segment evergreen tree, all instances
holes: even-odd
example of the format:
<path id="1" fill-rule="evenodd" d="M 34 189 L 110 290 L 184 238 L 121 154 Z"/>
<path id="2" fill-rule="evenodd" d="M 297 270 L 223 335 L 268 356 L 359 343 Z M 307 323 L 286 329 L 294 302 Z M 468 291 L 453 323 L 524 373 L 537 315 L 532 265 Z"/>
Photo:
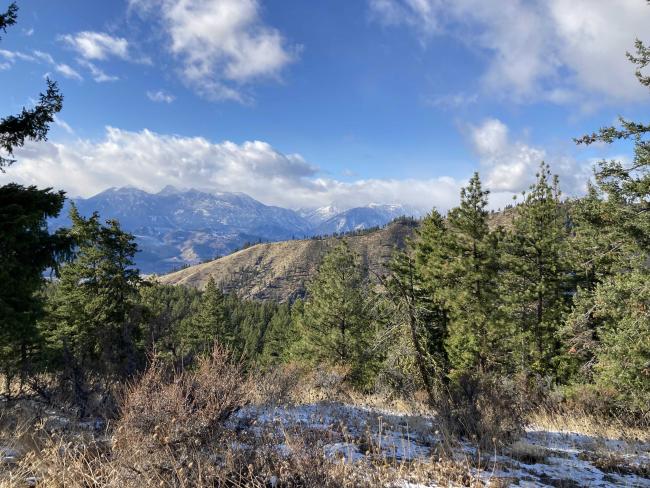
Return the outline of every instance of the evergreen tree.
<path id="1" fill-rule="evenodd" d="M 565 340 L 574 358 L 574 371 L 579 365 L 581 374 L 578 379 L 594 382 L 596 386 L 613 388 L 621 406 L 648 420 L 650 399 L 650 292 L 648 288 L 650 277 L 648 262 L 650 252 L 650 124 L 634 122 L 620 117 L 620 127 L 609 126 L 575 141 L 579 144 L 589 145 L 598 142 L 609 144 L 630 139 L 634 141 L 634 159 L 630 165 L 617 161 L 601 161 L 595 169 L 597 191 L 604 196 L 590 214 L 594 235 L 605 236 L 600 239 L 593 238 L 589 262 L 606 263 L 605 269 L 588 293 L 580 293 L 565 332 Z M 650 49 L 637 39 L 636 54 L 627 56 L 637 67 L 636 76 L 644 86 L 650 86 L 650 77 L 644 76 L 641 70 L 649 65 Z"/>
<path id="2" fill-rule="evenodd" d="M 138 249 L 132 235 L 122 231 L 117 221 L 111 220 L 102 225 L 98 214 L 94 213 L 90 218 L 83 218 L 73 205 L 70 212 L 72 224 L 69 234 L 76 244 L 75 259 L 61 268 L 61 278 L 50 303 L 50 316 L 44 325 L 47 333 L 51 350 L 60 361 L 59 365 L 64 369 L 64 379 L 70 381 L 78 401 L 84 403 L 86 380 L 89 375 L 98 374 L 110 381 L 124 379 L 135 373 L 141 360 L 138 349 L 139 331 L 137 308 L 138 288 L 141 282 L 138 270 L 134 266 L 134 257 Z"/>
<path id="3" fill-rule="evenodd" d="M 447 336 L 448 316 L 440 291 L 442 283 L 441 270 L 445 262 L 445 250 L 443 244 L 446 233 L 444 222 L 441 216 L 434 210 L 423 220 L 414 240 L 408 242 L 404 251 L 395 251 L 389 267 L 389 277 L 385 284 L 391 302 L 394 308 L 392 319 L 399 326 L 395 331 L 409 336 L 415 363 L 420 379 L 426 390 L 430 404 L 434 404 L 436 392 L 442 382 L 446 381 L 447 367 L 447 359 L 444 343 Z"/>
<path id="4" fill-rule="evenodd" d="M 183 333 L 187 329 L 199 307 L 201 295 L 196 289 L 190 287 L 155 284 L 140 287 L 140 303 L 146 312 L 145 348 L 148 353 L 154 353 L 159 357 L 169 357 L 175 361 L 181 359 L 182 353 L 180 345 Z"/>
<path id="5" fill-rule="evenodd" d="M 292 315 L 291 307 L 287 304 L 280 304 L 270 320 L 264 339 L 260 360 L 261 364 L 266 365 L 274 365 L 284 363 L 290 361 L 293 346 L 297 341 L 299 337 L 295 325 L 295 319 Z"/>
<path id="6" fill-rule="evenodd" d="M 42 303 L 37 294 L 44 284 L 44 272 L 49 268 L 56 270 L 57 260 L 69 252 L 71 243 L 59 232 L 52 234 L 47 231 L 46 219 L 57 216 L 62 209 L 64 198 L 63 192 L 54 193 L 49 189 L 42 190 L 10 184 L 0 188 L 0 364 L 8 384 L 16 373 L 20 372 L 23 380 L 33 365 L 32 356 L 39 341 L 35 326 L 36 319 L 42 315 Z M 47 80 L 47 89 L 33 109 L 23 109 L 21 114 L 0 119 L 0 148 L 7 156 L 0 155 L 0 172 L 16 161 L 11 158 L 15 148 L 23 146 L 26 140 L 39 141 L 45 139 L 55 113 L 61 111 L 63 99 L 55 82 Z M 16 23 L 18 9 L 15 3 L 11 3 L 5 12 L 0 13 L 0 30 L 4 32 Z"/>
<path id="7" fill-rule="evenodd" d="M 558 332 L 568 307 L 570 296 L 568 273 L 566 266 L 567 223 L 565 213 L 561 203 L 557 177 L 552 179 L 549 167 L 542 162 L 536 183 L 524 195 L 524 201 L 517 206 L 511 230 L 508 236 L 508 251 L 507 256 L 508 272 L 507 281 L 509 321 L 519 326 L 519 359 L 522 369 L 548 374 L 553 372 L 553 360 L 558 355 L 560 346 Z"/>
<path id="8" fill-rule="evenodd" d="M 40 346 L 40 338 L 35 324 L 43 314 L 43 303 L 38 292 L 45 283 L 44 273 L 47 268 L 56 269 L 59 258 L 65 257 L 70 249 L 70 242 L 63 232 L 49 233 L 47 227 L 47 219 L 58 215 L 64 203 L 64 192 L 53 193 L 50 189 L 39 190 L 34 187 L 25 187 L 13 184 L 0 187 L 0 363 L 7 382 L 18 373 L 24 378 L 34 368 L 33 357 Z"/>
<path id="9" fill-rule="evenodd" d="M 505 361 L 507 356 L 505 347 L 508 336 L 501 315 L 499 277 L 501 237 L 501 231 L 490 231 L 488 224 L 487 197 L 489 192 L 482 189 L 478 173 L 475 173 L 466 188 L 461 189 L 461 205 L 449 211 L 447 239 L 443 244 L 447 247 L 449 258 L 446 268 L 446 301 L 451 317 L 447 347 L 449 359 L 456 374 L 476 371 L 485 372 L 496 369 Z"/>
<path id="10" fill-rule="evenodd" d="M 333 364 L 351 366 L 353 375 L 358 379 L 365 375 L 366 366 L 370 366 L 368 354 L 373 332 L 370 314 L 371 303 L 369 299 L 367 287 L 356 256 L 345 241 L 341 241 L 325 255 L 316 276 L 308 288 L 308 299 L 305 304 L 304 321 L 307 333 L 306 342 L 313 359 Z"/>
<path id="11" fill-rule="evenodd" d="M 613 388 L 618 406 L 638 416 L 639 420 L 650 418 L 650 279 L 648 271 L 636 270 L 631 272 L 617 275 L 598 286 L 592 312 L 593 319 L 599 322 L 598 332 L 599 344 L 595 349 L 594 380 L 598 388 Z"/>
<path id="12" fill-rule="evenodd" d="M 39 141 L 46 140 L 50 124 L 54 121 L 54 117 L 62 108 L 63 98 L 58 89 L 57 83 L 46 78 L 47 91 L 40 94 L 39 101 L 34 108 L 30 109 L 23 108 L 22 112 L 18 115 L 10 115 L 0 120 L 0 148 L 4 150 L 9 157 L 0 156 L 0 172 L 15 162 L 11 157 L 15 148 L 23 146 L 26 140 Z M 15 3 L 11 3 L 5 12 L 0 14 L 0 30 L 6 33 L 6 29 L 16 23 L 18 8 Z"/>
<path id="13" fill-rule="evenodd" d="M 191 321 L 187 321 L 181 336 L 181 345 L 184 355 L 210 352 L 215 341 L 230 347 L 235 342 L 235 337 L 229 325 L 225 307 L 225 298 L 212 277 L 210 277 L 202 294 L 198 310 Z"/>

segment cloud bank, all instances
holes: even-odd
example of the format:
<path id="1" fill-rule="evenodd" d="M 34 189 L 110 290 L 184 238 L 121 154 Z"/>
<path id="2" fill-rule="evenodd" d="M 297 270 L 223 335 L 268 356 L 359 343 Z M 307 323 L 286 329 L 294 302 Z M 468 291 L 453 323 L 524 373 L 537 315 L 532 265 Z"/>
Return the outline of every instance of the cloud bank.
<path id="1" fill-rule="evenodd" d="M 446 176 L 424 179 L 405 178 L 401 179 L 358 179 L 351 182 L 323 176 L 321 170 L 298 154 L 285 154 L 264 141 L 249 141 L 238 144 L 230 141 L 214 142 L 204 138 L 159 134 L 146 130 L 136 132 L 108 127 L 102 139 L 95 141 L 81 139 L 64 143 L 48 142 L 30 143 L 15 152 L 18 162 L 0 177 L 0 185 L 9 181 L 65 189 L 70 196 L 91 196 L 109 187 L 131 185 L 153 193 L 170 184 L 182 188 L 192 187 L 209 191 L 243 192 L 265 203 L 291 208 L 316 207 L 334 204 L 342 209 L 376 203 L 401 203 L 425 210 L 436 207 L 444 212 L 458 202 L 460 188 L 468 178 Z M 569 157 L 551 155 L 545 150 L 511 138 L 507 126 L 497 119 L 489 119 L 478 125 L 468 127 L 467 136 L 478 158 L 478 167 L 486 187 L 492 191 L 492 208 L 501 207 L 510 201 L 513 195 L 525 189 L 533 182 L 540 163 L 544 159 L 560 177 L 563 189 L 569 194 L 581 194 L 589 175 L 589 168 Z M 75 135 L 66 123 L 68 134 Z"/>
<path id="2" fill-rule="evenodd" d="M 134 132 L 108 127 L 104 137 L 100 141 L 77 140 L 71 143 L 31 143 L 16 152 L 17 163 L 5 174 L 0 175 L 0 185 L 9 181 L 65 189 L 70 196 L 89 196 L 112 186 L 132 185 L 151 192 L 157 191 L 169 184 L 180 187 L 193 187 L 210 191 L 235 191 L 244 192 L 265 203 L 293 208 L 323 206 L 333 202 L 344 208 L 365 205 L 372 202 L 387 203 L 403 203 L 426 209 L 436 206 L 445 210 L 457 199 L 460 183 L 452 177 L 442 177 L 425 180 L 405 179 L 365 179 L 347 182 L 321 176 L 319 168 L 309 163 L 298 154 L 284 154 L 265 142 L 250 141 L 239 144 L 227 141 L 215 143 L 200 137 L 185 137 L 157 134 L 148 130 Z"/>

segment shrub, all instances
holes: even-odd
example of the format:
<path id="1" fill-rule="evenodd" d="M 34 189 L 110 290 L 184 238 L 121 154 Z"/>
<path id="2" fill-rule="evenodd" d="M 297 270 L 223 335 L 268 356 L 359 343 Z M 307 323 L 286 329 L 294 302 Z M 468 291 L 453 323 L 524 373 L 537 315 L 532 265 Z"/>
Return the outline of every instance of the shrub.
<path id="1" fill-rule="evenodd" d="M 516 383 L 508 378 L 477 373 L 472 375 L 462 375 L 447 386 L 439 396 L 438 407 L 444 428 L 449 433 L 475 441 L 483 448 L 494 448 L 511 443 L 521 435 L 525 421 L 524 416 L 526 408 L 520 401 Z"/>
<path id="2" fill-rule="evenodd" d="M 209 483 L 209 478 L 218 476 L 218 467 L 210 457 L 211 447 L 227 442 L 228 435 L 223 425 L 239 409 L 248 402 L 249 383 L 238 365 L 233 362 L 228 352 L 216 344 L 211 355 L 200 359 L 195 369 L 171 374 L 158 362 L 154 362 L 140 380 L 127 391 L 122 408 L 122 416 L 117 425 L 113 440 L 114 455 L 121 465 L 128 466 L 133 480 L 140 480 L 144 483 L 154 480 L 167 486 L 201 486 Z"/>

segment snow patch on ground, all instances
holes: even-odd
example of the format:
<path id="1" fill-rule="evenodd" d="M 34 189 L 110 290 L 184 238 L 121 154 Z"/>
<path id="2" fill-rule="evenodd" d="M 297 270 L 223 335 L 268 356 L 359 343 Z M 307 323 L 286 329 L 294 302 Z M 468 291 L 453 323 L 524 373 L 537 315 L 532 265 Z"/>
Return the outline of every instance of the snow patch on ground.
<path id="1" fill-rule="evenodd" d="M 249 406 L 239 411 L 233 421 L 233 428 L 246 428 L 257 435 L 274 428 L 280 433 L 293 428 L 327 435 L 329 441 L 322 444 L 324 455 L 352 463 L 363 462 L 368 456 L 380 456 L 400 462 L 423 461 L 435 462 L 437 449 L 444 440 L 437 432 L 435 417 L 403 414 L 395 412 L 333 402 L 288 406 Z M 613 439 L 604 439 L 577 433 L 552 431 L 532 428 L 527 431 L 518 444 L 535 452 L 540 458 L 533 462 L 514 453 L 505 452 L 490 456 L 483 455 L 478 467 L 472 468 L 475 476 L 486 481 L 500 479 L 506 486 L 521 487 L 608 487 L 613 486 L 650 488 L 650 444 Z M 459 459 L 476 458 L 479 452 L 471 445 L 465 442 L 456 447 Z M 405 481 L 398 486 L 406 488 L 429 488 L 437 485 L 421 485 Z M 287 449 L 287 445 L 279 444 L 278 449 Z"/>

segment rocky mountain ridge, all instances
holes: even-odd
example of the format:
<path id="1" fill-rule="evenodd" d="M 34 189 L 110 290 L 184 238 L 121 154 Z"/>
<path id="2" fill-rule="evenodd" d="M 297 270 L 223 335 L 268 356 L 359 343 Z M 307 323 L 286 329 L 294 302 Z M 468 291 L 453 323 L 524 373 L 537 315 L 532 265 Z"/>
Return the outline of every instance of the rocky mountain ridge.
<path id="1" fill-rule="evenodd" d="M 70 204 L 75 204 L 82 215 L 89 216 L 96 210 L 103 219 L 118 219 L 124 229 L 135 235 L 141 251 L 137 258 L 137 264 L 143 273 L 164 273 L 189 265 L 193 265 L 225 255 L 254 243 L 281 241 L 362 230 L 384 225 L 400 215 L 419 215 L 418 211 L 399 205 L 376 205 L 343 210 L 332 205 L 319 208 L 295 210 L 266 205 L 243 193 L 210 192 L 193 189 L 179 189 L 169 186 L 156 193 L 151 193 L 132 187 L 110 188 L 90 198 L 75 198 L 68 201 L 60 217 L 51 221 L 49 225 L 54 228 L 70 225 L 68 214 Z"/>

